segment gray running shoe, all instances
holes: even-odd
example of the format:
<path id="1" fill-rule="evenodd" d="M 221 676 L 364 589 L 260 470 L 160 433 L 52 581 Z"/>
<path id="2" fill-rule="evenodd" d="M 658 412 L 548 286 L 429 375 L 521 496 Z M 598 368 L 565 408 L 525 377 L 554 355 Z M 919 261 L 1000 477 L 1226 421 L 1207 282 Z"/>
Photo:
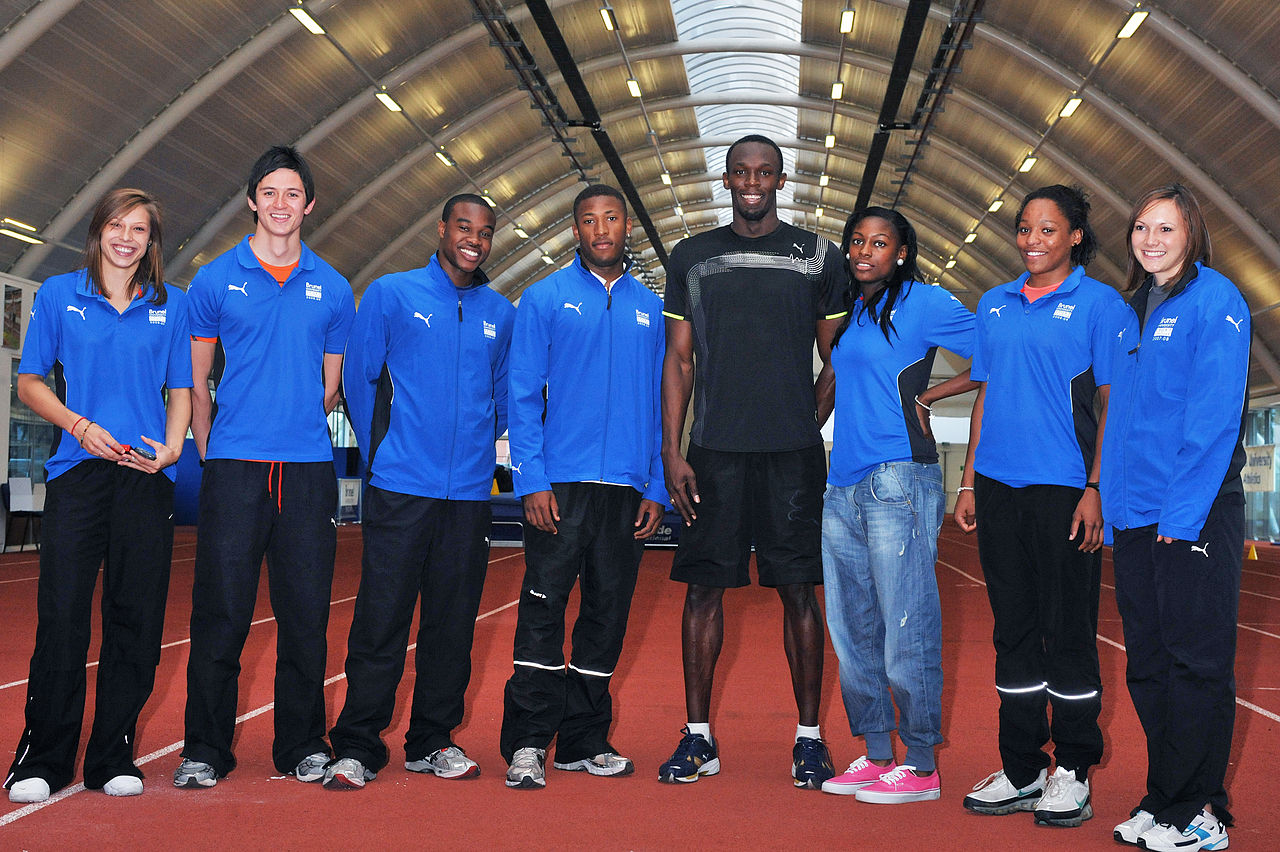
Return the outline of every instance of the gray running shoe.
<path id="1" fill-rule="evenodd" d="M 480 768 L 476 762 L 470 759 L 460 747 L 449 745 L 417 760 L 406 761 L 405 768 L 410 771 L 424 773 L 432 773 L 441 778 L 450 779 L 466 779 L 478 777 L 481 773 Z"/>
<path id="2" fill-rule="evenodd" d="M 326 789 L 343 791 L 360 789 L 364 787 L 366 782 L 376 779 L 376 773 L 369 770 L 358 760 L 354 758 L 341 758 L 330 763 L 325 770 L 323 785 Z"/>
<path id="3" fill-rule="evenodd" d="M 325 753 L 318 752 L 305 757 L 297 766 L 294 774 L 299 781 L 306 782 L 322 781 L 325 776 L 325 768 L 330 759 Z"/>
<path id="4" fill-rule="evenodd" d="M 585 771 L 592 775 L 601 776 L 624 776 L 634 773 L 634 766 L 631 760 L 612 752 L 606 752 L 589 759 L 585 759 L 564 763 L 557 761 L 553 764 L 556 769 L 570 771 Z"/>
<path id="5" fill-rule="evenodd" d="M 531 747 L 525 747 L 517 750 L 514 755 L 506 776 L 506 785 L 513 788 L 538 789 L 545 787 L 545 750 Z"/>
<path id="6" fill-rule="evenodd" d="M 207 763 L 184 758 L 174 773 L 173 782 L 175 787 L 184 788 L 212 787 L 216 785 L 218 777 L 212 766 Z"/>

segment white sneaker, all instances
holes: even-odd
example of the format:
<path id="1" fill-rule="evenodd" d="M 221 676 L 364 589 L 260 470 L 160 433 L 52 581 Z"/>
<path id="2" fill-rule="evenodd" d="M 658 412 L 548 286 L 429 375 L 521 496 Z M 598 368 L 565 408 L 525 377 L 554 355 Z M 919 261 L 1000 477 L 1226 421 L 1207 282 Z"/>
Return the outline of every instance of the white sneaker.
<path id="1" fill-rule="evenodd" d="M 1116 826 L 1113 832 L 1113 836 L 1116 841 L 1136 846 L 1139 836 L 1155 825 L 1153 814 L 1140 808 L 1132 817 Z"/>
<path id="2" fill-rule="evenodd" d="M 46 801 L 50 795 L 50 786 L 43 778 L 33 777 L 15 782 L 9 789 L 9 800 L 14 803 L 36 803 Z"/>
<path id="3" fill-rule="evenodd" d="M 1228 848 L 1229 840 L 1225 826 L 1214 815 L 1202 810 L 1185 830 L 1181 831 L 1168 824 L 1158 823 L 1138 837 L 1138 845 L 1153 852 L 1185 852 L 1185 850 L 1220 850 Z"/>
<path id="4" fill-rule="evenodd" d="M 376 779 L 376 773 L 368 769 L 358 760 L 354 758 L 344 758 L 335 760 L 328 765 L 325 770 L 322 783 L 325 788 L 330 790 L 345 791 L 362 789 L 366 783 Z"/>
<path id="5" fill-rule="evenodd" d="M 1043 796 L 1035 804 L 1033 809 L 1036 823 L 1044 825 L 1063 827 L 1077 827 L 1094 815 L 1090 801 L 1090 792 L 1089 781 L 1078 781 L 1075 771 L 1059 766 L 1047 782 Z"/>
<path id="6" fill-rule="evenodd" d="M 1031 784 L 1021 788 L 1015 787 L 1007 778 L 1002 768 L 974 786 L 971 794 L 965 797 L 962 804 L 965 808 L 980 814 L 991 815 L 1003 815 L 1021 811 L 1034 810 L 1038 801 L 1043 795 L 1048 770 L 1042 769 L 1037 777 Z"/>
<path id="7" fill-rule="evenodd" d="M 104 793 L 111 796 L 124 797 L 141 795 L 144 789 L 142 779 L 132 775 L 118 775 L 109 780 L 102 788 Z"/>

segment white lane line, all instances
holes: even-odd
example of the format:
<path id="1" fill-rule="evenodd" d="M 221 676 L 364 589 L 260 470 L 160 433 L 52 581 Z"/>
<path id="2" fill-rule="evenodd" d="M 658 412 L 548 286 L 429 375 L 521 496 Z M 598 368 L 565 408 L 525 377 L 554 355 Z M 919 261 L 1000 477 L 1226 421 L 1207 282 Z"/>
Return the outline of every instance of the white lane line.
<path id="1" fill-rule="evenodd" d="M 161 650 L 189 644 L 190 638 L 162 644 Z M 523 555 L 523 550 L 509 555 L 490 560 L 488 564 L 490 565 Z M 0 690 L 21 686 L 27 683 L 29 679 L 23 679 L 0 685 Z M 257 626 L 275 620 L 274 616 L 264 618 L 252 621 L 250 626 Z M 331 601 L 330 607 L 355 600 L 355 596 L 348 597 Z M 98 665 L 99 661 L 95 660 L 86 663 L 86 669 L 90 669 Z"/>
<path id="2" fill-rule="evenodd" d="M 83 783 L 77 783 L 61 790 L 43 802 L 28 804 L 0 818 L 0 828 L 18 820 L 85 790 Z M 181 749 L 185 741 L 178 741 L 150 753 L 137 760 L 136 765 L 142 766 Z M 274 702 L 270 702 L 235 718 L 237 725 L 274 709 Z M 477 622 L 516 606 L 520 599 L 516 599 L 477 616 Z M 345 679 L 345 671 L 326 679 L 324 683 L 326 687 Z M 490 564 L 524 554 L 518 553 L 490 561 Z M 415 642 L 406 648 L 406 653 L 413 651 L 417 646 Z"/>
<path id="3" fill-rule="evenodd" d="M 1235 700 L 1237 704 L 1274 721 L 1280 722 L 1280 715 L 1247 701 L 1237 696 Z M 977 578 L 955 566 L 940 559 L 937 563 L 974 582 L 986 586 L 985 582 Z M 1095 634 L 1098 640 L 1122 652 L 1127 652 L 1123 644 L 1100 634 Z M 1271 637 L 1280 639 L 1280 636 L 1244 624 L 1238 623 L 1239 628 L 1262 634 Z"/>

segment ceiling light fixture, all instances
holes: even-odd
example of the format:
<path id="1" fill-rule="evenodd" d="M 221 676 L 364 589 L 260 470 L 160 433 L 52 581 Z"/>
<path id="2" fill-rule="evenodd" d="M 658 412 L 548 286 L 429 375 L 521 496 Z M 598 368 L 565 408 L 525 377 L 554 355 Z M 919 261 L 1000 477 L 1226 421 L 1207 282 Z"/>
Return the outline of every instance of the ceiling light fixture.
<path id="1" fill-rule="evenodd" d="M 398 113 L 402 111 L 402 107 L 385 91 L 379 91 L 374 95 L 388 110 L 394 113 Z"/>
<path id="2" fill-rule="evenodd" d="M 831 99 L 839 101 L 843 95 L 844 85 L 842 81 L 837 80 L 832 83 L 831 92 Z"/>
<path id="3" fill-rule="evenodd" d="M 671 176 L 669 172 L 663 172 L 661 176 L 661 181 L 664 185 L 668 186 L 672 186 L 672 180 Z"/>
<path id="4" fill-rule="evenodd" d="M 2 221 L 4 224 L 13 226 L 34 233 L 38 231 L 36 227 L 19 220 L 8 217 L 4 217 Z"/>
<path id="5" fill-rule="evenodd" d="M 528 239 L 529 235 L 521 226 L 517 224 L 514 229 L 514 233 L 521 239 Z"/>
<path id="6" fill-rule="evenodd" d="M 554 261 L 552 257 L 545 253 L 540 257 L 544 263 L 548 265 L 553 265 Z"/>
<path id="7" fill-rule="evenodd" d="M 1116 39 L 1126 39 L 1132 36 L 1146 19 L 1149 13 L 1146 11 L 1139 11 L 1135 10 L 1118 33 Z"/>
<path id="8" fill-rule="evenodd" d="M 815 218 L 821 218 L 824 214 L 824 207 L 817 207 L 815 210 Z"/>
<path id="9" fill-rule="evenodd" d="M 617 24 L 615 15 L 611 6 L 607 5 L 600 9 L 600 14 L 603 20 L 605 29 L 610 32 L 615 31 Z"/>
<path id="10" fill-rule="evenodd" d="M 31 244 L 38 245 L 43 244 L 43 241 L 33 236 L 6 228 L 0 228 L 0 234 Z"/>
<path id="11" fill-rule="evenodd" d="M 834 148 L 836 143 L 836 138 L 834 134 L 827 134 L 824 141 L 824 146 L 829 149 Z"/>
<path id="12" fill-rule="evenodd" d="M 637 98 L 641 98 L 641 90 L 637 80 L 633 78 L 628 78 L 626 82 L 628 90 L 631 96 Z"/>
<path id="13" fill-rule="evenodd" d="M 681 206 L 675 205 L 673 209 L 674 214 L 678 217 L 683 217 L 684 214 Z"/>
<path id="14" fill-rule="evenodd" d="M 1033 156 L 1027 156 L 1019 168 L 1019 172 L 1024 173 L 1030 172 L 1037 162 L 1037 158 Z"/>
<path id="15" fill-rule="evenodd" d="M 497 206 L 495 201 L 489 196 L 488 191 L 484 191 L 482 194 L 482 197 L 487 204 L 492 208 L 496 208 Z"/>
<path id="16" fill-rule="evenodd" d="M 999 211 L 1002 207 L 1004 203 L 1002 198 L 996 198 L 991 204 L 988 208 L 988 212 L 994 213 Z"/>
<path id="17" fill-rule="evenodd" d="M 964 239 L 964 243 L 967 244 L 973 243 L 977 238 L 976 232 L 969 232 Z"/>
<path id="18" fill-rule="evenodd" d="M 289 8 L 290 13 L 294 16 L 297 21 L 311 33 L 315 35 L 324 35 L 325 31 L 311 15 L 300 5 Z"/>
<path id="19" fill-rule="evenodd" d="M 819 187 L 827 187 L 829 183 L 829 176 L 825 173 L 820 176 L 819 181 Z"/>
<path id="20" fill-rule="evenodd" d="M 1062 118 L 1066 118 L 1071 117 L 1082 103 L 1082 98 L 1078 97 L 1071 97 L 1066 103 L 1058 115 Z"/>
<path id="21" fill-rule="evenodd" d="M 455 161 L 451 158 L 444 149 L 438 149 L 435 153 L 436 158 L 442 162 L 445 166 L 453 167 L 456 165 Z"/>
<path id="22" fill-rule="evenodd" d="M 846 7 L 842 12 L 840 18 L 840 25 L 839 29 L 840 33 L 845 34 L 850 33 L 853 27 L 855 16 L 855 11 L 850 7 Z"/>
<path id="23" fill-rule="evenodd" d="M 953 268 L 957 265 L 957 261 L 953 258 L 952 258 L 947 261 L 944 268 L 949 270 Z"/>

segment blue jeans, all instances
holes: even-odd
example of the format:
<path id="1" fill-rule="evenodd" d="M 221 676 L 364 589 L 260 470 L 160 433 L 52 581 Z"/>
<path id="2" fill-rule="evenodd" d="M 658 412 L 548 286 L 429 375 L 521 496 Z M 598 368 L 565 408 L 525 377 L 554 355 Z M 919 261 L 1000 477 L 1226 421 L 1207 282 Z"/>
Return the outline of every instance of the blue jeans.
<path id="1" fill-rule="evenodd" d="M 905 762 L 923 772 L 935 769 L 933 747 L 941 742 L 941 612 L 935 572 L 937 538 L 946 507 L 939 465 L 892 461 L 880 465 L 854 486 L 829 487 L 825 496 L 822 537 L 826 614 L 831 640 L 837 654 L 842 695 L 852 734 L 864 736 L 870 759 L 892 758 L 891 735 L 895 728 L 894 700 L 900 712 L 899 736 L 907 748 Z"/>

